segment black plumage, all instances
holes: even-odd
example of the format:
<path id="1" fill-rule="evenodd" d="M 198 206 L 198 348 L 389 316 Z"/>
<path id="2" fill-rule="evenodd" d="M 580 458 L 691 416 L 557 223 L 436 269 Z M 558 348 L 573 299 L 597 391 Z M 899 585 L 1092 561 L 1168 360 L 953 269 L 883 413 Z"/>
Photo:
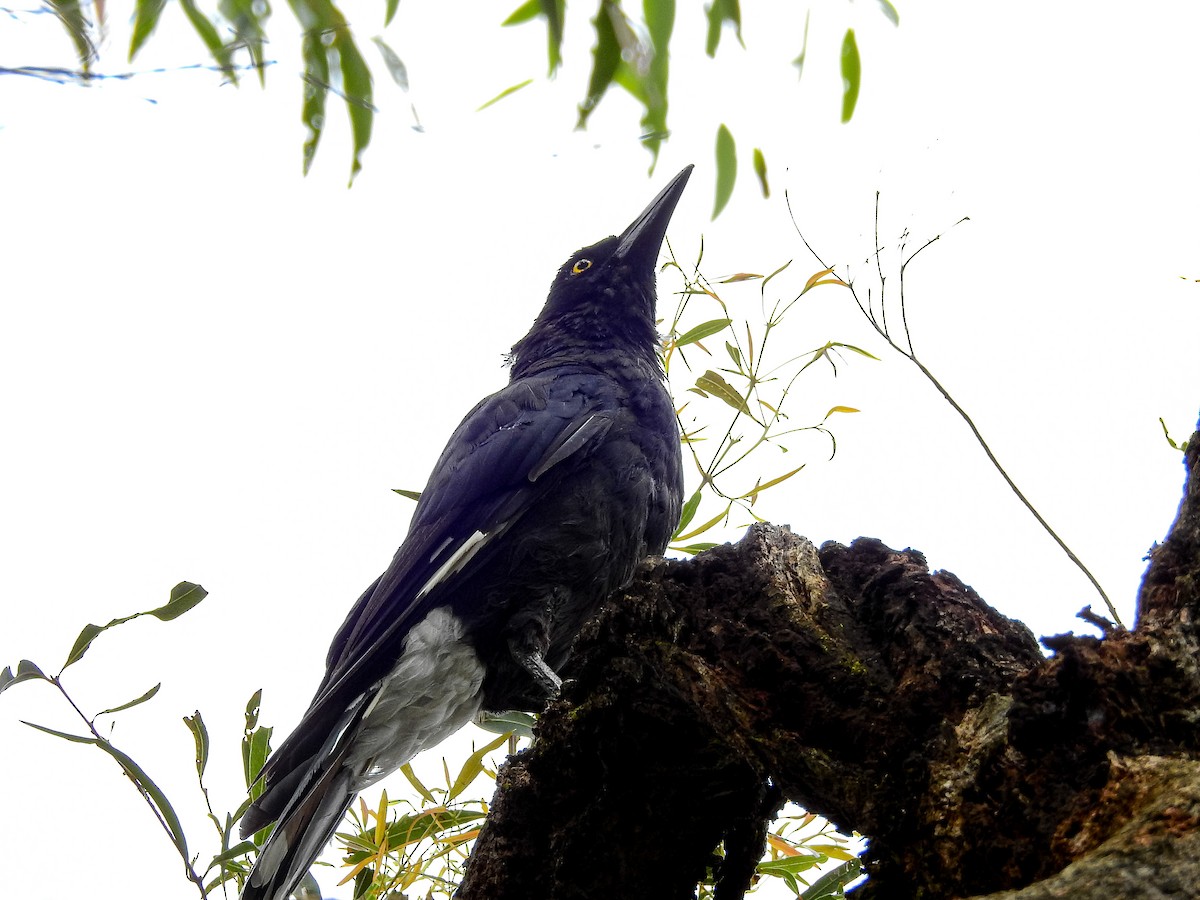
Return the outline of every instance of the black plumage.
<path id="1" fill-rule="evenodd" d="M 285 900 L 319 853 L 358 792 L 449 734 L 483 710 L 539 709 L 559 685 L 557 673 L 581 625 L 611 593 L 627 584 L 641 559 L 663 551 L 681 514 L 682 468 L 677 425 L 659 359 L 655 315 L 655 269 L 662 238 L 692 168 L 677 176 L 624 232 L 576 252 L 557 272 L 544 307 L 528 333 L 512 349 L 510 383 L 472 408 L 446 444 L 414 513 L 408 534 L 387 570 L 359 598 L 335 636 L 328 653 L 326 673 L 302 721 L 263 767 L 265 789 L 241 820 L 243 837 L 278 820 L 244 891 L 242 900 Z"/>

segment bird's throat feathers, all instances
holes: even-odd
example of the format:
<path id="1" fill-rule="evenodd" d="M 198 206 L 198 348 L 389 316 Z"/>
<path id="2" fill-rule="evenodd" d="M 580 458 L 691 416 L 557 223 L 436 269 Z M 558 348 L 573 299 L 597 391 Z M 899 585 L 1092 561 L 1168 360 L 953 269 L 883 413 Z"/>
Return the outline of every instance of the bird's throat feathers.
<path id="1" fill-rule="evenodd" d="M 513 379 L 552 367 L 591 361 L 627 360 L 638 369 L 642 378 L 652 371 L 662 378 L 658 352 L 660 339 L 655 326 L 655 271 L 635 272 L 628 266 L 608 266 L 598 262 L 594 278 L 572 278 L 570 259 L 553 283 L 545 305 L 529 332 L 514 345 L 509 356 Z M 589 247 L 575 255 L 586 254 Z"/>

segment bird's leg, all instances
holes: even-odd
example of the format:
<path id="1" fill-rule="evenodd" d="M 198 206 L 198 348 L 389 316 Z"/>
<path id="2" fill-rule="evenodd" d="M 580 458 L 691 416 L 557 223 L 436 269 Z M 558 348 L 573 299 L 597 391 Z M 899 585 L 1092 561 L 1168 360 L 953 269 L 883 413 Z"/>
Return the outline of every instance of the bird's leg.
<path id="1" fill-rule="evenodd" d="M 561 687 L 561 680 L 545 661 L 539 651 L 535 648 L 524 646 L 525 642 L 515 635 L 509 639 L 509 648 L 514 660 L 532 676 L 534 680 L 545 692 L 548 697 L 554 696 Z"/>
<path id="2" fill-rule="evenodd" d="M 507 625 L 507 642 L 512 657 L 517 664 L 532 676 L 533 680 L 544 692 L 547 697 L 554 697 L 561 686 L 561 679 L 545 661 L 545 655 L 550 646 L 550 624 L 563 598 L 560 590 L 554 590 L 540 603 L 532 604 L 514 615 Z"/>

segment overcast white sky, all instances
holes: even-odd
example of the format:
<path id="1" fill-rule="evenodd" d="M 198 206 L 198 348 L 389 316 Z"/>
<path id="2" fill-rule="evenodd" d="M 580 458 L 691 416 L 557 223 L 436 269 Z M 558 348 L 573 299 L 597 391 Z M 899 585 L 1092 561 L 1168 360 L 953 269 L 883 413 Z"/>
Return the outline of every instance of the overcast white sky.
<path id="1" fill-rule="evenodd" d="M 156 606 L 184 578 L 212 591 L 202 606 L 174 624 L 145 620 L 103 637 L 66 678 L 86 710 L 116 705 L 163 681 L 158 698 L 118 718 L 113 735 L 175 798 L 201 853 L 204 824 L 183 716 L 200 707 L 212 733 L 214 803 L 238 804 L 240 711 L 254 689 L 264 688 L 264 720 L 289 731 L 312 694 L 332 629 L 400 543 L 411 506 L 388 489 L 420 487 L 451 429 L 477 398 L 503 384 L 502 353 L 527 330 L 558 264 L 576 248 L 621 229 L 679 167 L 698 164 L 668 236 L 689 259 L 704 234 L 708 275 L 770 270 L 795 257 L 785 296 L 816 269 L 792 230 L 782 198 L 786 188 L 808 237 L 829 261 L 853 264 L 866 285 L 875 190 L 884 192 L 880 242 L 890 254 L 906 228 L 918 243 L 970 215 L 910 269 L 909 318 L 922 357 L 970 412 L 1018 483 L 1093 570 L 1129 621 L 1146 549 L 1167 531 L 1178 499 L 1183 469 L 1158 429 L 1161 415 L 1180 441 L 1191 433 L 1200 403 L 1200 246 L 1195 38 L 1200 20 L 1195 4 L 964 4 L 902 4 L 896 29 L 869 3 L 818 6 L 803 81 L 794 78 L 804 11 L 784 23 L 747 7 L 744 52 L 727 33 L 715 66 L 702 59 L 703 14 L 679 4 L 670 138 L 650 179 L 632 105 L 612 96 L 583 135 L 570 131 L 588 69 L 585 11 L 575 9 L 566 70 L 479 114 L 473 109 L 507 85 L 544 73 L 544 34 L 536 27 L 497 29 L 512 4 L 405 4 L 385 37 L 410 67 L 411 97 L 379 80 L 377 133 L 352 190 L 343 116 L 336 106 L 312 175 L 300 177 L 299 64 L 286 26 L 275 37 L 267 89 L 220 87 L 211 72 L 175 71 L 79 88 L 8 76 L 0 82 L 0 409 L 2 665 L 27 657 L 55 671 L 82 625 Z M 882 356 L 805 380 L 795 415 L 807 420 L 840 403 L 863 411 L 835 421 L 840 451 L 831 463 L 821 442 L 795 444 L 785 462 L 810 464 L 759 509 L 818 543 L 867 535 L 920 550 L 1040 635 L 1082 627 L 1073 614 L 1098 597 L 1007 490 L 937 393 L 870 333 L 844 292 L 825 287 L 802 300 L 783 338 L 798 352 L 835 338 Z M 107 758 L 28 730 L 18 719 L 79 729 L 46 685 L 22 685 L 0 698 L 0 871 L 9 897 L 194 897 L 156 824 Z M 0 58 L 7 64 L 71 65 L 70 46 L 49 16 L 0 13 Z M 127 22 L 114 21 L 104 69 L 140 71 L 204 59 L 196 39 L 163 40 L 126 68 Z M 737 137 L 744 173 L 725 215 L 711 223 L 714 131 L 723 120 Z M 837 53 L 845 26 L 855 25 L 865 65 L 855 121 L 841 126 Z M 751 147 L 765 148 L 775 194 L 761 201 L 748 168 Z M 347 8 L 362 40 L 376 33 L 382 3 Z M 757 286 L 725 291 L 734 308 L 758 316 Z M 426 129 L 411 130 L 410 98 Z"/>

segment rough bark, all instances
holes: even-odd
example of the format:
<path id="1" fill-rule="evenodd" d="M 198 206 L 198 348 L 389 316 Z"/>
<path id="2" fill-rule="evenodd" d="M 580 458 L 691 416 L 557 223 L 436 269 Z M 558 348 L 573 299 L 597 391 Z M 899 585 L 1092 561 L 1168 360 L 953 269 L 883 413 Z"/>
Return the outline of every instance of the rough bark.
<path id="1" fill-rule="evenodd" d="M 997 613 L 952 574 L 930 570 L 916 550 L 895 551 L 870 538 L 820 548 L 780 527 L 755 526 L 743 540 L 685 561 L 657 561 L 590 623 L 577 644 L 568 682 L 540 720 L 535 745 L 508 761 L 458 897 L 465 899 L 691 898 L 707 867 L 716 867 L 718 900 L 741 897 L 762 851 L 766 824 L 785 798 L 870 837 L 869 880 L 858 894 L 872 898 L 1200 897 L 1200 437 L 1192 437 L 1184 499 L 1170 537 L 1152 552 L 1134 631 L 1112 630 L 1103 639 L 1065 635 L 1045 639 L 1054 656 L 1046 659 L 1026 627 Z M 724 841 L 723 861 L 712 851 Z"/>

